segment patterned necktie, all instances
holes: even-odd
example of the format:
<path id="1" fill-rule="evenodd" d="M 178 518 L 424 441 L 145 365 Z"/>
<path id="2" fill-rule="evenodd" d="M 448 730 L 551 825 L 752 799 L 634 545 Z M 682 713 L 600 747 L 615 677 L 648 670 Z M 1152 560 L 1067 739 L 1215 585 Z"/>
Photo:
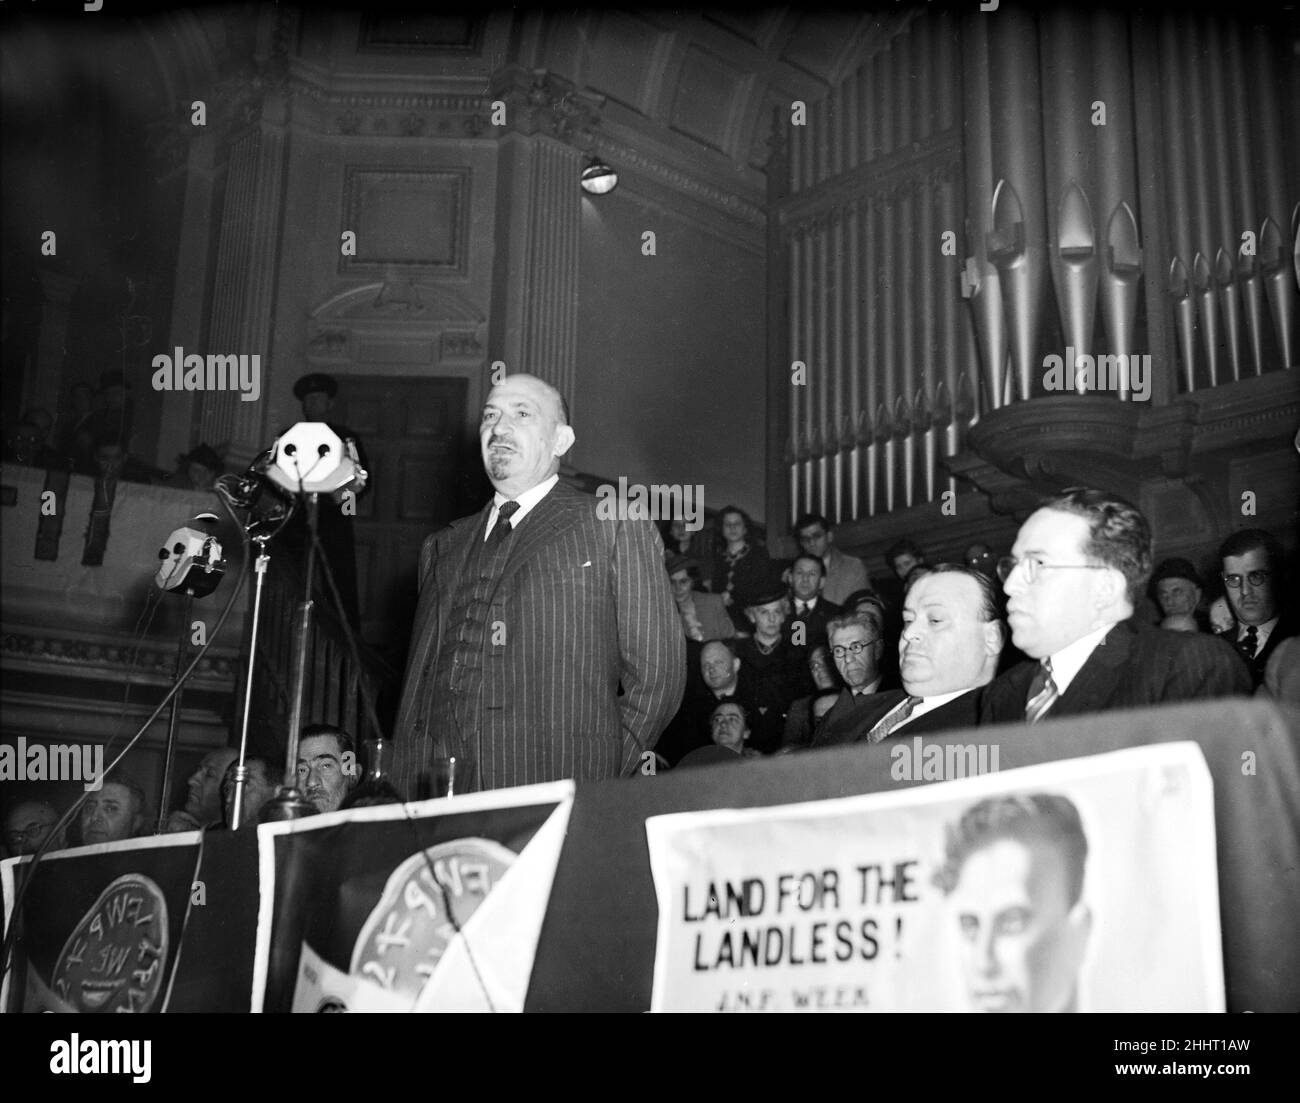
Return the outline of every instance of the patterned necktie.
<path id="1" fill-rule="evenodd" d="M 1247 627 L 1245 636 L 1238 640 L 1236 645 L 1238 649 L 1248 662 L 1253 661 L 1256 653 L 1258 641 L 1257 626 L 1252 625 Z"/>
<path id="2" fill-rule="evenodd" d="M 1030 693 L 1025 712 L 1027 722 L 1033 724 L 1039 721 L 1043 715 L 1057 700 L 1059 693 L 1053 678 L 1050 658 L 1046 658 L 1041 661 L 1039 669 L 1030 685 Z"/>
<path id="3" fill-rule="evenodd" d="M 799 616 L 806 615 L 809 611 L 809 606 L 807 602 L 801 602 L 803 601 L 797 603 L 797 612 Z"/>
<path id="4" fill-rule="evenodd" d="M 889 736 L 894 729 L 911 717 L 915 707 L 923 701 L 923 697 L 909 696 L 877 722 L 868 734 L 867 741 L 871 743 L 877 743 Z"/>
<path id="5" fill-rule="evenodd" d="M 510 500 L 503 503 L 499 508 L 497 521 L 492 530 L 491 536 L 494 549 L 504 543 L 514 529 L 510 519 L 520 507 L 517 501 Z"/>

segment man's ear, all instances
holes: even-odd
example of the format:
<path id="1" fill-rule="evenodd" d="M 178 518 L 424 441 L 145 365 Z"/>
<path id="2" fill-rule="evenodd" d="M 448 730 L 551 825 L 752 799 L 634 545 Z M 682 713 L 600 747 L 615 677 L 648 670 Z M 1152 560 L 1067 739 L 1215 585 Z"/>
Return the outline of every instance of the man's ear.
<path id="1" fill-rule="evenodd" d="M 995 658 L 999 657 L 1005 645 L 1005 632 L 1001 620 L 994 620 L 984 623 L 983 628 L 984 642 L 986 654 Z"/>
<path id="2" fill-rule="evenodd" d="M 555 443 L 552 454 L 557 457 L 561 457 L 571 449 L 576 440 L 576 434 L 570 425 L 561 425 L 557 427 Z"/>

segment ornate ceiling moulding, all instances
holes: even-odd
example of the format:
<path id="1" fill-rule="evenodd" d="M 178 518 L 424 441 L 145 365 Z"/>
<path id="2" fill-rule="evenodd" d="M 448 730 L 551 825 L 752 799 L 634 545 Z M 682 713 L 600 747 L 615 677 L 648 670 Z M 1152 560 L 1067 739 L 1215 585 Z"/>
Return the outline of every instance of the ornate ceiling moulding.
<path id="1" fill-rule="evenodd" d="M 493 74 L 490 83 L 490 100 L 503 102 L 505 106 L 504 132 L 515 132 L 526 135 L 543 134 L 590 152 L 595 128 L 599 123 L 603 98 L 577 91 L 574 83 L 544 69 L 530 69 L 517 65 L 509 65 Z"/>
<path id="2" fill-rule="evenodd" d="M 289 91 L 295 103 L 295 118 L 313 129 L 346 136 L 369 135 L 421 138 L 478 138 L 490 130 L 490 99 L 482 94 L 338 91 L 296 74 L 289 83 Z"/>
<path id="3" fill-rule="evenodd" d="M 89 678 L 104 677 L 120 679 L 122 670 L 129 670 L 140 679 L 170 681 L 175 667 L 175 642 L 141 642 L 130 639 L 115 641 L 65 637 L 34 630 L 6 629 L 0 639 L 0 652 L 7 667 L 31 669 L 29 664 L 53 667 Z M 222 648 L 223 654 L 218 654 L 215 647 L 201 661 L 193 677 L 197 683 L 209 682 L 215 688 L 229 690 L 236 666 L 229 648 Z"/>

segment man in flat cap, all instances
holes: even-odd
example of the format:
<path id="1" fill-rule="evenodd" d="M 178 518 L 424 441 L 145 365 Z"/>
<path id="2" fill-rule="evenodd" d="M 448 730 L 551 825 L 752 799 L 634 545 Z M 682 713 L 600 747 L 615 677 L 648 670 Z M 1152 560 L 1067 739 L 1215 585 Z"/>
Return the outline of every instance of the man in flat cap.
<path id="1" fill-rule="evenodd" d="M 1179 631 L 1209 631 L 1208 615 L 1199 609 L 1203 592 L 1200 577 L 1194 565 L 1185 558 L 1174 557 L 1162 560 L 1157 566 L 1152 576 L 1151 593 L 1160 609 L 1162 617 L 1159 627 Z"/>

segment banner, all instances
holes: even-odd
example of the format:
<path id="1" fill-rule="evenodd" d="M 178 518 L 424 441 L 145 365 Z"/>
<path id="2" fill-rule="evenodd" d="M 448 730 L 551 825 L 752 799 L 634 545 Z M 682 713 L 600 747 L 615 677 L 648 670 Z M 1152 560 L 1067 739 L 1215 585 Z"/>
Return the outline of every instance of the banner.
<path id="1" fill-rule="evenodd" d="M 1044 764 L 897 792 L 763 808 L 691 812 L 648 818 L 646 827 L 659 914 L 651 1010 L 770 1011 L 1223 1011 L 1224 991 L 1211 780 L 1203 755 L 1195 743 L 1169 743 Z"/>
<path id="2" fill-rule="evenodd" d="M 252 998 L 253 1009 L 317 1012 L 420 1010 L 522 1010 L 538 939 L 574 796 L 570 781 L 400 805 L 375 806 L 259 826 L 260 905 Z"/>
<path id="3" fill-rule="evenodd" d="M 145 1013 L 166 1011 L 192 901 L 203 892 L 197 877 L 202 848 L 199 831 L 56 851 L 41 859 L 23 904 L 21 943 L 0 992 L 0 1006 L 8 1008 L 15 976 L 23 979 L 22 1010 L 94 1013 Z M 0 862 L 7 931 L 14 920 L 13 904 L 32 863 L 24 856 Z"/>

